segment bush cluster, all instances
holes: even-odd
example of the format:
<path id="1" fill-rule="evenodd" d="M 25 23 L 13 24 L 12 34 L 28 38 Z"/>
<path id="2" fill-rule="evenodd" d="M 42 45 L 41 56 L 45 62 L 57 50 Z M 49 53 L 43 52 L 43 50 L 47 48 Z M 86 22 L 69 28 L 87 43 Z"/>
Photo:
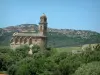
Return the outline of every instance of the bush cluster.
<path id="1" fill-rule="evenodd" d="M 41 50 L 38 46 L 32 47 L 33 54 L 31 55 L 28 54 L 29 48 L 28 46 L 23 46 L 14 50 L 3 48 L 0 49 L 0 71 L 5 71 L 10 75 L 100 75 L 100 44 L 98 44 L 95 48 L 95 50 L 91 50 L 91 48 L 88 48 L 90 49 L 82 52 L 83 53 L 74 54 L 70 52 L 56 52 L 56 50 L 52 48 L 47 48 L 47 50 Z"/>

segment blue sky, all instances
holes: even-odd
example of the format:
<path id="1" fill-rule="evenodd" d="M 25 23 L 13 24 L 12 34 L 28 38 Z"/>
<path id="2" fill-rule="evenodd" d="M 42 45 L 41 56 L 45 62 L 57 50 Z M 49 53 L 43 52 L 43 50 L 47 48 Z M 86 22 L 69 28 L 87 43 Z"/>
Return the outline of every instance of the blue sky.
<path id="1" fill-rule="evenodd" d="M 73 29 L 86 30 L 90 30 L 100 32 L 100 0 L 0 0 L 0 28 L 9 26 L 13 26 L 26 23 L 37 24 L 39 23 L 39 19 L 43 12 L 44 13 L 47 15 L 48 19 L 48 27 L 54 28 L 69 29 Z"/>

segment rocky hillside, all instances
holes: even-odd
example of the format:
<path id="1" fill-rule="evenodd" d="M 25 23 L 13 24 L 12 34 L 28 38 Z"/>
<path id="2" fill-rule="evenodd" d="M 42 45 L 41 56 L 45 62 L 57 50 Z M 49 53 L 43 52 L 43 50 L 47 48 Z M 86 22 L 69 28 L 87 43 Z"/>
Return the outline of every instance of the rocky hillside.
<path id="1" fill-rule="evenodd" d="M 66 29 L 58 29 L 48 28 L 48 32 L 53 32 L 60 33 L 69 37 L 79 37 L 77 36 L 84 38 L 88 38 L 93 35 L 94 36 L 99 35 L 99 33 L 87 30 L 80 30 Z M 2 29 L 5 30 L 7 32 L 20 32 L 25 30 L 30 31 L 34 31 L 38 30 L 38 25 L 34 24 L 23 24 L 15 26 L 10 26 Z"/>
<path id="2" fill-rule="evenodd" d="M 77 46 L 89 43 L 100 43 L 100 38 L 99 40 L 100 36 L 100 33 L 94 32 L 95 31 L 84 30 L 80 30 L 66 29 L 58 29 L 48 28 L 48 46 L 53 47 L 57 47 L 72 46 Z M 13 32 L 19 32 L 27 30 L 28 31 L 37 31 L 38 29 L 38 25 L 34 24 L 22 24 L 20 25 L 15 26 L 11 26 L 4 28 L 0 29 L 0 35 L 1 33 L 0 40 L 0 44 L 3 45 L 9 45 L 9 41 L 11 37 Z"/>
<path id="3" fill-rule="evenodd" d="M 32 30 L 37 30 L 38 28 L 39 27 L 35 24 L 20 24 L 22 25 L 12 26 L 11 26 L 3 28 L 6 32 L 16 32 L 16 31 L 20 32 L 26 30 L 30 31 L 30 30 L 34 31 Z"/>

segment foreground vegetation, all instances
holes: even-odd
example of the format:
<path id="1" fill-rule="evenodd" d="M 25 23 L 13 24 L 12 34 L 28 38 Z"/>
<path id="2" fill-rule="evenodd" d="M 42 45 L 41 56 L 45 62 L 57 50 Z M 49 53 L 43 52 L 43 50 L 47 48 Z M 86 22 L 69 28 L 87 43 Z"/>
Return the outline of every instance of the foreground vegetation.
<path id="1" fill-rule="evenodd" d="M 47 50 L 42 50 L 37 46 L 32 47 L 33 54 L 31 55 L 28 54 L 29 48 L 28 46 L 23 46 L 19 48 L 18 48 L 15 50 L 9 49 L 11 48 L 6 48 L 4 47 L 0 48 L 0 73 L 1 71 L 5 71 L 10 75 L 100 75 L 100 44 L 96 45 L 96 46 L 94 50 L 91 50 L 91 48 L 87 48 L 86 50 L 81 52 L 82 53 L 77 53 L 75 54 L 70 51 L 65 51 L 67 50 L 61 51 L 59 49 L 49 48 L 45 49 Z M 74 49 L 74 47 L 70 48 L 68 49 Z M 77 48 L 75 49 L 79 49 L 81 48 Z"/>

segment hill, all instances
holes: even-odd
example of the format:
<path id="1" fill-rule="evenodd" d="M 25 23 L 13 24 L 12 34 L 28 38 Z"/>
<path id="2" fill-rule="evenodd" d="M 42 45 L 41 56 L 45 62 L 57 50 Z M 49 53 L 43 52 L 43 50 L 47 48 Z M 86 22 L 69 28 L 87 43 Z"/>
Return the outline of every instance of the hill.
<path id="1" fill-rule="evenodd" d="M 95 32 L 93 31 L 85 30 L 81 30 L 67 29 L 60 29 L 48 28 L 48 47 L 59 47 L 74 46 L 78 46 L 89 43 L 100 43 L 100 38 L 99 40 L 100 36 L 100 33 Z M 12 26 L 11 26 L 0 29 L 0 35 L 1 33 L 0 38 L 0 45 L 6 45 L 8 46 L 10 42 L 10 39 L 13 33 L 16 32 L 20 32 L 25 30 L 30 31 L 37 31 L 38 29 L 38 25 L 34 24 L 20 24 L 22 25 Z"/>

